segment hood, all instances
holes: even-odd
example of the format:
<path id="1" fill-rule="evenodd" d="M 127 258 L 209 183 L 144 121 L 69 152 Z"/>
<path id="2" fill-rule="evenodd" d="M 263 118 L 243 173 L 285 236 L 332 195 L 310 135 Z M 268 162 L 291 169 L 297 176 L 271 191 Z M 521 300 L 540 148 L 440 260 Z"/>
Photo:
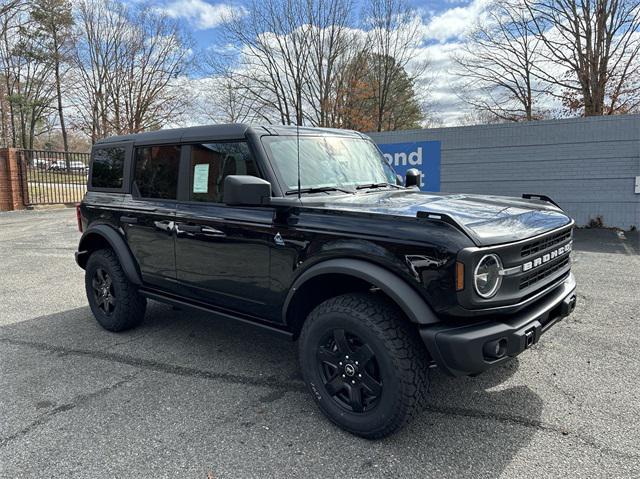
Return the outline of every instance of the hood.
<path id="1" fill-rule="evenodd" d="M 526 239 L 570 224 L 572 220 L 559 208 L 544 201 L 497 196 L 422 192 L 415 190 L 403 190 L 361 193 L 354 195 L 335 195 L 302 198 L 304 206 L 323 207 L 340 210 L 416 218 L 417 212 L 424 212 L 449 215 L 479 246 L 488 246 Z"/>

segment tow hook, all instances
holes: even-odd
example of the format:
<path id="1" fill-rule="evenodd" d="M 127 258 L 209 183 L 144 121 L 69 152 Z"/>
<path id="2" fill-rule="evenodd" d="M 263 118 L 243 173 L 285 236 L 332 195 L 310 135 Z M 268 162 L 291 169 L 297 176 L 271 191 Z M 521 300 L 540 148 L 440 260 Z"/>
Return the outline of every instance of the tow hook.
<path id="1" fill-rule="evenodd" d="M 536 329 L 532 328 L 524 332 L 525 340 L 525 349 L 527 349 L 534 344 L 535 338 L 535 330 Z"/>
<path id="2" fill-rule="evenodd" d="M 563 317 L 565 317 L 572 313 L 575 308 L 576 304 L 576 295 L 574 294 L 564 299 L 563 304 L 562 302 L 560 314 Z"/>

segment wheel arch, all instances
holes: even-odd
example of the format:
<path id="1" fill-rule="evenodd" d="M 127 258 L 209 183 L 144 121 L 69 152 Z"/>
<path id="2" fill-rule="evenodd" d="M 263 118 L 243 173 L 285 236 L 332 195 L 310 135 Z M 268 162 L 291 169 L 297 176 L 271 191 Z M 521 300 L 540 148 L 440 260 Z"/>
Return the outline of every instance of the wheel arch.
<path id="1" fill-rule="evenodd" d="M 403 278 L 379 265 L 364 260 L 348 258 L 336 258 L 321 262 L 311 267 L 300 275 L 294 282 L 287 296 L 282 310 L 283 320 L 292 330 L 296 338 L 304 321 L 313 308 L 325 300 L 337 295 L 357 291 L 363 291 L 375 288 L 385 295 L 401 309 L 410 322 L 420 325 L 434 324 L 440 321 L 425 300 Z"/>
<path id="2" fill-rule="evenodd" d="M 114 251 L 126 275 L 128 280 L 137 285 L 141 285 L 142 281 L 138 266 L 131 251 L 122 237 L 116 230 L 109 226 L 104 224 L 100 224 L 91 227 L 84 232 L 80 240 L 76 257 L 76 261 L 79 266 L 84 269 L 92 252 L 107 247 Z"/>

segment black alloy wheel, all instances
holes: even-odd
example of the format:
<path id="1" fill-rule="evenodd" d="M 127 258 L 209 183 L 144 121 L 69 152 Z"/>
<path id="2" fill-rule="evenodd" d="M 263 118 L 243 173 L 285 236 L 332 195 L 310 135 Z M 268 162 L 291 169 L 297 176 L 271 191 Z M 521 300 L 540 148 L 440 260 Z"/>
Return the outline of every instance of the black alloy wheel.
<path id="1" fill-rule="evenodd" d="M 369 293 L 351 293 L 327 299 L 314 308 L 303 324 L 298 345 L 302 375 L 313 398 L 326 416 L 341 428 L 365 438 L 380 438 L 390 435 L 421 410 L 425 403 L 428 386 L 429 355 L 416 330 L 403 315 L 402 311 L 386 297 Z"/>
<path id="2" fill-rule="evenodd" d="M 379 366 L 372 348 L 357 335 L 344 329 L 335 329 L 326 335 L 317 350 L 317 358 L 320 375 L 327 391 L 339 405 L 349 411 L 360 413 L 372 410 L 378 404 L 382 394 L 383 384 Z"/>
<path id="3" fill-rule="evenodd" d="M 137 287 L 128 280 L 114 251 L 110 249 L 101 249 L 91 253 L 85 268 L 85 288 L 88 301 L 94 316 L 100 325 L 107 330 L 115 332 L 122 331 L 136 327 L 142 322 L 146 308 L 146 299 L 139 294 Z"/>
<path id="4" fill-rule="evenodd" d="M 114 311 L 116 304 L 116 300 L 111 277 L 107 271 L 100 267 L 95 270 L 92 280 L 92 287 L 95 301 L 97 306 L 101 309 L 104 314 L 109 315 Z"/>

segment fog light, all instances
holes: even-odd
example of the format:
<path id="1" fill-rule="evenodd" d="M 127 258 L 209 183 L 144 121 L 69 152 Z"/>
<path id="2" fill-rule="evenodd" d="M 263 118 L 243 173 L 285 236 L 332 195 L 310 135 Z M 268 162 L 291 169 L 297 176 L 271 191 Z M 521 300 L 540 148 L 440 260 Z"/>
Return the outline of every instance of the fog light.
<path id="1" fill-rule="evenodd" d="M 483 352 L 484 356 L 494 359 L 499 359 L 505 356 L 507 351 L 507 342 L 506 338 L 501 338 L 485 343 L 483 348 Z"/>

